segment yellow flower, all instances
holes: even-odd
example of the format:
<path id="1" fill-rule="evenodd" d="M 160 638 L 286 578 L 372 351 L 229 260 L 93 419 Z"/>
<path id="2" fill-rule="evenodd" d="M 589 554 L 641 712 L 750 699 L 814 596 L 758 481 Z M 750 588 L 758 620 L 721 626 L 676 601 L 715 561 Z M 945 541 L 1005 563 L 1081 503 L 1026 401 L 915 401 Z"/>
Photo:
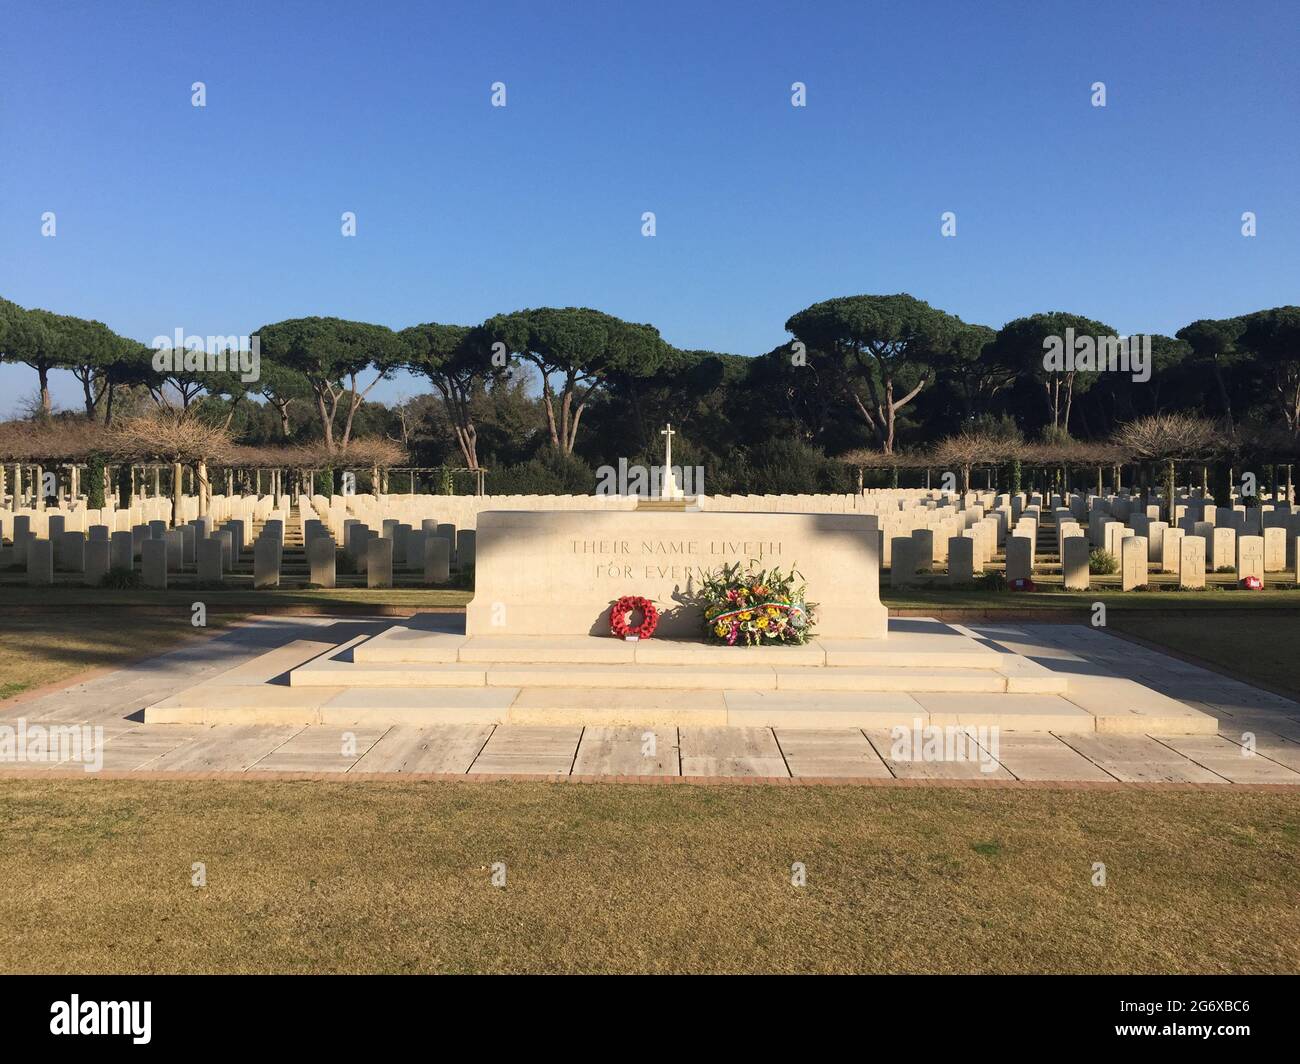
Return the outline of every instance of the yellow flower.
<path id="1" fill-rule="evenodd" d="M 741 620 L 747 621 L 751 619 L 753 614 L 751 610 L 746 610 L 740 614 Z"/>
<path id="2" fill-rule="evenodd" d="M 758 628 L 763 629 L 767 628 L 769 624 L 769 620 L 767 616 L 761 616 L 756 623 Z"/>
<path id="3" fill-rule="evenodd" d="M 714 630 L 717 635 L 721 637 L 726 635 L 728 628 L 725 623 L 720 623 L 715 626 Z"/>
<path id="4" fill-rule="evenodd" d="M 779 610 L 775 607 L 768 607 L 766 613 L 767 611 L 767 616 L 773 618 L 777 617 Z"/>

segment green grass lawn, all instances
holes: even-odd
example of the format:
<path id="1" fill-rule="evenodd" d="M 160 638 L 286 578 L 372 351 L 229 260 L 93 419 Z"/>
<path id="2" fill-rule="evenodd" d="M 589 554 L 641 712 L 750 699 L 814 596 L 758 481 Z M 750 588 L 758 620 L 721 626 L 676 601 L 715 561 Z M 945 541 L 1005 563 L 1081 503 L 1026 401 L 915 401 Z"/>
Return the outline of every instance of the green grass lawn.
<path id="1" fill-rule="evenodd" d="M 1021 592 L 950 589 L 937 585 L 895 589 L 887 586 L 881 588 L 881 601 L 891 609 L 926 610 L 964 609 L 989 611 L 1060 610 L 1089 611 L 1095 602 L 1105 602 L 1108 611 L 1120 611 L 1289 610 L 1300 612 L 1300 589 L 1272 588 L 1261 591 L 1247 591 L 1224 587 L 1195 591 L 1158 590 L 1145 592 L 1098 588 L 1087 591 L 1067 592 L 1048 587 L 1032 592 Z"/>
<path id="2" fill-rule="evenodd" d="M 1203 616 L 1151 615 L 1126 617 L 1121 613 L 1107 615 L 1109 628 L 1211 663 L 1247 682 L 1257 682 L 1300 698 L 1300 615 L 1296 614 L 1249 616 L 1235 616 L 1217 621 Z"/>
<path id="3" fill-rule="evenodd" d="M 89 607 L 182 607 L 187 610 L 193 601 L 204 601 L 210 612 L 235 611 L 246 614 L 269 610 L 298 610 L 306 615 L 320 608 L 332 609 L 394 607 L 400 610 L 463 607 L 473 596 L 473 592 L 462 589 L 271 589 L 254 591 L 250 589 L 216 590 L 205 589 L 117 590 L 71 586 L 36 588 L 9 585 L 0 588 L 0 610 L 8 607 L 61 609 Z"/>
<path id="4" fill-rule="evenodd" d="M 42 614 L 12 614 L 0 616 L 0 707 L 24 691 L 63 681 L 92 670 L 119 666 L 130 660 L 162 653 L 205 634 L 191 626 L 189 607 L 187 603 L 167 612 L 143 614 L 132 611 L 124 617 L 109 620 L 106 614 L 93 615 L 93 621 L 83 612 L 67 610 Z M 217 629 L 240 619 L 236 612 L 210 614 L 206 631 Z"/>
<path id="5" fill-rule="evenodd" d="M 7 780 L 0 787 L 0 967 L 9 972 L 1042 972 L 1300 972 L 1300 808 L 1291 795 L 1241 790 L 1214 792 L 636 785 Z M 1093 862 L 1106 863 L 1108 886 L 1091 886 Z M 193 863 L 206 863 L 207 887 L 191 887 Z M 491 866 L 506 863 L 506 887 L 491 885 Z M 790 884 L 795 861 L 808 869 L 805 887 Z"/>
<path id="6" fill-rule="evenodd" d="M 128 606 L 134 607 L 184 605 L 201 598 L 213 610 L 234 609 L 244 613 L 297 608 L 303 610 L 389 607 L 401 610 L 463 607 L 474 595 L 470 589 L 341 589 L 213 590 L 171 589 L 166 591 L 97 589 L 69 585 L 46 588 L 0 585 L 0 608 Z M 948 588 L 940 585 L 896 589 L 881 587 L 882 601 L 892 609 L 1034 610 L 1089 610 L 1093 602 L 1102 601 L 1113 610 L 1206 610 L 1300 609 L 1300 589 L 1274 587 L 1257 593 L 1219 587 L 1197 592 L 1156 591 L 1130 592 L 1100 588 L 1085 592 L 1066 592 L 1048 587 L 1031 593 Z"/>

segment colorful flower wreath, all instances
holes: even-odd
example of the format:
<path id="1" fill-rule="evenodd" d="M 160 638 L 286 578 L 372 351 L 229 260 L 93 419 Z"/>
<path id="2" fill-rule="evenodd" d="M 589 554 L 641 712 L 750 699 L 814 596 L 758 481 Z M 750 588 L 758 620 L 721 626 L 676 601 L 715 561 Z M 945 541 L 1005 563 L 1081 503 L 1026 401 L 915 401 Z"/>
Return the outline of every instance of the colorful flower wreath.
<path id="1" fill-rule="evenodd" d="M 625 639 L 631 636 L 646 640 L 652 636 L 657 627 L 659 614 L 653 603 L 647 598 L 636 596 L 623 596 L 612 607 L 610 617 L 610 629 L 613 636 Z M 642 616 L 641 623 L 634 627 L 629 624 L 629 615 L 634 612 L 640 612 Z"/>

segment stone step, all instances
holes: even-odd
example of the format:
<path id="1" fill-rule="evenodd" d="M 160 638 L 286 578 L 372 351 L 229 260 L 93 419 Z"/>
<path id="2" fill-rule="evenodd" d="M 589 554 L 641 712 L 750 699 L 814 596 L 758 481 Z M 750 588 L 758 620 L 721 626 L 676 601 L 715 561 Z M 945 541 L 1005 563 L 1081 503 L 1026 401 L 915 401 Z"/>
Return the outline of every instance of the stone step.
<path id="1" fill-rule="evenodd" d="M 395 625 L 352 648 L 354 661 L 368 663 L 569 663 L 574 665 L 635 663 L 647 665 L 796 666 L 945 669 L 1001 669 L 1011 656 L 935 620 L 911 618 L 892 620 L 888 639 L 815 639 L 802 646 L 730 647 L 680 640 L 654 638 L 631 643 L 607 637 L 583 636 L 467 636 L 413 625 Z"/>
<path id="2" fill-rule="evenodd" d="M 1069 679 L 1029 663 L 1002 671 L 996 669 L 797 666 L 714 664 L 663 665 L 639 663 L 511 663 L 354 661 L 342 656 L 324 656 L 293 669 L 288 676 L 292 687 L 386 687 L 401 688 L 475 686 L 533 688 L 557 687 L 638 690 L 768 690 L 856 692 L 900 691 L 990 693 L 1065 693 Z"/>
<path id="3" fill-rule="evenodd" d="M 367 725 L 510 724 L 609 726 L 647 726 L 651 725 L 885 729 L 933 726 L 990 727 L 1019 732 L 1092 733 L 1099 727 L 1093 714 L 1059 696 L 1018 694 L 955 695 L 951 693 L 734 691 L 692 689 L 671 691 L 581 687 L 513 688 L 460 687 L 397 689 L 379 687 L 342 689 L 206 684 L 147 708 L 146 723 Z"/>

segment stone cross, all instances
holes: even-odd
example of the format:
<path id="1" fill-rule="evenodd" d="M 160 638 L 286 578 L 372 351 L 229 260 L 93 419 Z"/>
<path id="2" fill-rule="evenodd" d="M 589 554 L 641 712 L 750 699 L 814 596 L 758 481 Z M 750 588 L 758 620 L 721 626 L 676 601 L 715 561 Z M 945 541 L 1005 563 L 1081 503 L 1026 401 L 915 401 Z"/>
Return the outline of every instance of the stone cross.
<path id="1" fill-rule="evenodd" d="M 682 497 L 682 491 L 676 482 L 672 467 L 671 440 L 676 431 L 671 428 L 671 423 L 667 423 L 666 428 L 659 433 L 665 437 L 665 462 L 662 474 L 660 493 L 660 498 L 676 499 Z"/>
<path id="2" fill-rule="evenodd" d="M 671 440 L 675 432 L 671 427 L 671 423 L 667 423 L 666 428 L 659 433 L 666 437 L 665 450 L 665 459 L 664 463 L 665 469 L 670 469 L 672 465 L 671 448 Z"/>

